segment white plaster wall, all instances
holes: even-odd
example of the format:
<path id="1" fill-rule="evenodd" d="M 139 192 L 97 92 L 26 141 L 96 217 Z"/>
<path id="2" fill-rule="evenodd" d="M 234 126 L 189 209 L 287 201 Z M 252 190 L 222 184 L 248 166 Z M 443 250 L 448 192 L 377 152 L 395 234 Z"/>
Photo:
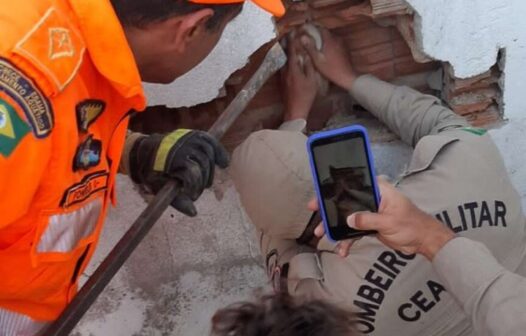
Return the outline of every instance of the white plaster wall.
<path id="1" fill-rule="evenodd" d="M 512 179 L 523 199 L 523 207 L 526 208 L 526 52 L 526 21 L 523 16 L 526 12 L 526 1 L 522 0 L 406 0 L 417 13 L 416 22 L 417 37 L 424 52 L 433 58 L 451 63 L 457 76 L 462 78 L 474 76 L 488 70 L 495 63 L 498 49 L 505 48 L 504 77 L 501 84 L 504 90 L 504 111 L 507 122 L 504 126 L 490 131 L 503 156 Z"/>
<path id="2" fill-rule="evenodd" d="M 526 0 L 406 0 L 416 13 L 416 29 L 421 48 L 425 53 L 435 59 L 450 62 L 457 76 L 463 78 L 474 76 L 486 71 L 495 63 L 499 49 L 505 49 L 504 74 L 501 84 L 504 90 L 503 100 L 505 117 L 507 121 L 504 125 L 490 131 L 504 159 L 510 176 L 522 199 L 523 209 L 526 209 L 526 18 Z"/>
<path id="3" fill-rule="evenodd" d="M 265 12 L 251 2 L 247 2 L 239 16 L 234 19 L 232 23 L 228 25 L 218 45 L 208 57 L 192 71 L 168 85 L 145 84 L 145 88 L 149 105 L 166 105 L 170 107 L 192 106 L 210 101 L 216 98 L 225 81 L 232 73 L 241 68 L 247 63 L 249 56 L 264 44 L 276 36 L 274 24 L 271 15 Z"/>
<path id="4" fill-rule="evenodd" d="M 506 116 L 510 118 L 521 118 L 526 110 L 526 101 L 522 98 L 525 92 L 526 56 L 526 21 L 522 18 L 526 11 L 526 1 L 522 0 L 406 0 L 416 12 L 416 29 L 418 41 L 424 52 L 433 58 L 451 63 L 457 76 L 461 78 L 471 77 L 486 71 L 495 63 L 498 51 L 501 47 L 506 49 L 504 87 L 505 91 L 504 98 Z"/>

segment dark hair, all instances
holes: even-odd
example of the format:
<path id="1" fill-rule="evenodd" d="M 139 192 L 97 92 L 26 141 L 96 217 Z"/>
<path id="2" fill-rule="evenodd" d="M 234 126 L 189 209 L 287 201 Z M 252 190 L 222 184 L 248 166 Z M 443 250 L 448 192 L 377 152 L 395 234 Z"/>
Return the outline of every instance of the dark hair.
<path id="1" fill-rule="evenodd" d="M 287 294 L 277 294 L 260 297 L 256 303 L 246 302 L 234 304 L 218 311 L 212 318 L 212 336 L 219 336 L 328 336 L 347 336 L 358 335 L 355 326 L 353 314 L 326 302 L 316 300 L 301 302 Z"/>
<path id="2" fill-rule="evenodd" d="M 241 10 L 243 3 L 213 5 L 205 4 L 198 4 L 192 3 L 187 0 L 111 0 L 111 3 L 121 23 L 125 26 L 143 27 L 150 23 L 159 22 L 175 16 L 188 14 L 206 8 L 210 8 L 214 10 L 214 15 L 207 23 L 207 29 L 215 29 L 228 15 Z"/>

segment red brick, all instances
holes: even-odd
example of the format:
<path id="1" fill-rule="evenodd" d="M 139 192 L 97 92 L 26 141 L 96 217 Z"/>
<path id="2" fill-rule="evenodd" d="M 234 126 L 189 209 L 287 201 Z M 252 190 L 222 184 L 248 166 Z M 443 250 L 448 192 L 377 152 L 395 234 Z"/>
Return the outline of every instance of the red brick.
<path id="1" fill-rule="evenodd" d="M 416 73 L 421 72 L 426 72 L 438 68 L 434 62 L 428 63 L 418 63 L 410 56 L 406 56 L 404 57 L 400 57 L 395 60 L 395 72 L 396 76 L 402 76 Z"/>
<path id="2" fill-rule="evenodd" d="M 411 55 L 411 51 L 409 47 L 405 41 L 401 38 L 399 39 L 393 39 L 392 44 L 393 52 L 394 57 L 409 56 Z"/>
<path id="3" fill-rule="evenodd" d="M 498 106 L 492 104 L 487 110 L 480 112 L 471 114 L 466 116 L 467 120 L 474 126 L 478 127 L 490 125 L 498 122 L 502 120 L 502 116 Z"/>
<path id="4" fill-rule="evenodd" d="M 384 28 L 379 26 L 374 28 L 356 32 L 353 33 L 352 30 L 344 39 L 344 43 L 348 46 L 350 50 L 356 50 L 384 43 L 389 43 L 392 39 L 392 32 L 394 28 Z"/>
<path id="5" fill-rule="evenodd" d="M 350 52 L 351 61 L 355 64 L 364 64 L 369 65 L 383 62 L 387 61 L 392 60 L 395 56 L 393 52 L 393 46 L 392 42 L 388 42 L 364 48 Z"/>

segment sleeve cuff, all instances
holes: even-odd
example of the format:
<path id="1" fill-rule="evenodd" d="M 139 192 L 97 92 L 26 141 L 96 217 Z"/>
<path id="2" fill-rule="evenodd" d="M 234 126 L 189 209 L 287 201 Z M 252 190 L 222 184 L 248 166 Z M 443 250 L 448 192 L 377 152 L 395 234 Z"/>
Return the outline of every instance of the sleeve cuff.
<path id="1" fill-rule="evenodd" d="M 307 123 L 305 119 L 294 119 L 296 120 L 287 121 L 282 124 L 279 128 L 279 130 L 285 131 L 298 132 L 305 133 L 306 129 Z"/>
<path id="2" fill-rule="evenodd" d="M 119 169 L 119 173 L 127 175 L 130 175 L 130 168 L 129 159 L 131 151 L 135 142 L 140 138 L 145 136 L 144 134 L 140 133 L 136 133 L 129 131 L 128 132 L 126 138 L 122 156 L 121 155 L 121 159 Z"/>
<path id="3" fill-rule="evenodd" d="M 464 305 L 468 304 L 470 299 L 480 290 L 489 284 L 505 270 L 498 262 L 485 245 L 466 238 L 458 237 L 448 242 L 436 255 L 432 262 L 435 270 L 449 291 Z"/>

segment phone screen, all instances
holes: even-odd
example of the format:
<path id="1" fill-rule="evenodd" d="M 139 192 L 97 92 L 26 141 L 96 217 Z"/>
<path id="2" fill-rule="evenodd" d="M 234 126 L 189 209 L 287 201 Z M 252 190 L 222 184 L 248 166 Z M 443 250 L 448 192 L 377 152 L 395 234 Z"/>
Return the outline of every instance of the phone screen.
<path id="1" fill-rule="evenodd" d="M 373 187 L 373 180 L 374 176 L 369 164 L 368 152 L 364 136 L 360 133 L 351 133 L 328 138 L 320 139 L 312 144 L 312 149 L 317 181 L 320 188 L 322 206 L 324 207 L 327 224 L 331 236 L 336 240 L 344 239 L 371 233 L 352 229 L 347 224 L 346 220 L 349 215 L 358 211 L 378 211 L 378 206 Z"/>

